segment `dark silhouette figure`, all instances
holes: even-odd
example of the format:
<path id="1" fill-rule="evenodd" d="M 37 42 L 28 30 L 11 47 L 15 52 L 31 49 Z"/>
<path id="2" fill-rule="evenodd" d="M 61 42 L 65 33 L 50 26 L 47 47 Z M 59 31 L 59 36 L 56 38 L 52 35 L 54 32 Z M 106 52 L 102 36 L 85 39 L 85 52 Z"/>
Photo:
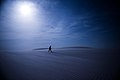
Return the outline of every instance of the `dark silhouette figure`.
<path id="1" fill-rule="evenodd" d="M 52 52 L 51 48 L 52 49 L 50 44 L 50 47 L 48 48 L 49 50 L 47 51 L 52 53 Z"/>

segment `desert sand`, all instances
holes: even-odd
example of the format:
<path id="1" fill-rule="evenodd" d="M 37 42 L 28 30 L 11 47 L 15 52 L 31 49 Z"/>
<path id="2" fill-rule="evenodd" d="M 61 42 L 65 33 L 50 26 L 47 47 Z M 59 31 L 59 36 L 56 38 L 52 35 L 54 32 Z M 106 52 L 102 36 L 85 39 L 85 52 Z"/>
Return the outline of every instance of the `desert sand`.
<path id="1" fill-rule="evenodd" d="M 49 53 L 48 54 L 47 49 L 39 50 L 21 51 L 16 52 L 8 51 L 1 51 L 0 54 L 0 74 L 1 78 L 0 80 L 117 80 L 118 76 L 118 72 L 120 61 L 119 56 L 120 58 L 120 55 L 118 51 L 110 49 L 93 49 L 67 48 L 63 48 L 59 49 L 53 49 L 53 53 Z"/>

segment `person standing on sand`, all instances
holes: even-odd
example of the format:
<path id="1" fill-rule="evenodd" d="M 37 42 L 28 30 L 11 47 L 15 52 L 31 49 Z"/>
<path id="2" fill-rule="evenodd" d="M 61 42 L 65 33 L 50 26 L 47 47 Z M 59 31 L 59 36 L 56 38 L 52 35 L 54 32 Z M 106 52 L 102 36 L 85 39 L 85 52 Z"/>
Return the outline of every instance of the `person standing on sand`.
<path id="1" fill-rule="evenodd" d="M 48 49 L 50 49 L 47 51 L 52 53 L 52 52 L 51 48 L 52 50 L 51 46 L 51 44 Z"/>

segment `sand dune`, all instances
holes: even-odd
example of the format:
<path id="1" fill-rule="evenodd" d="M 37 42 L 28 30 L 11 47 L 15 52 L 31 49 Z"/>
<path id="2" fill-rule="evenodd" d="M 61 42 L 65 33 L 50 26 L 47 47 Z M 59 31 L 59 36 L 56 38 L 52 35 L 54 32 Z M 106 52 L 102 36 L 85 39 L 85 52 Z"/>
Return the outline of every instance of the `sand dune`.
<path id="1" fill-rule="evenodd" d="M 115 52 L 110 50 L 102 49 L 91 49 L 85 50 L 80 49 L 76 50 L 72 49 L 53 49 L 53 53 L 48 53 L 46 49 L 45 51 L 44 49 L 39 51 L 34 50 L 23 52 L 10 52 L 4 51 L 0 53 L 0 72 L 1 78 L 0 80 L 118 80 L 115 78 L 118 78 L 117 73 L 119 67 L 120 59 L 119 60 L 120 55 L 119 52 Z"/>

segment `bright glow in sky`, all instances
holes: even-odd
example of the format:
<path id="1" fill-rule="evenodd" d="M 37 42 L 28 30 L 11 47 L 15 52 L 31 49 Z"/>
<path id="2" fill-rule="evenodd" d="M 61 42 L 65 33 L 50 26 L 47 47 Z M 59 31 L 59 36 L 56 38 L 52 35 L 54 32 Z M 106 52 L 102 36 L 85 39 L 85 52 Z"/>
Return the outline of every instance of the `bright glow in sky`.
<path id="1" fill-rule="evenodd" d="M 20 1 L 16 2 L 15 7 L 14 5 L 15 9 L 15 10 L 20 17 L 24 17 L 29 18 L 35 16 L 37 11 L 36 5 L 34 3 L 26 1 L 24 1 L 18 2 Z"/>
<path id="2" fill-rule="evenodd" d="M 28 3 L 20 3 L 22 4 L 18 6 L 18 9 L 21 15 L 26 16 L 31 16 L 32 15 L 34 6 L 32 4 Z"/>

